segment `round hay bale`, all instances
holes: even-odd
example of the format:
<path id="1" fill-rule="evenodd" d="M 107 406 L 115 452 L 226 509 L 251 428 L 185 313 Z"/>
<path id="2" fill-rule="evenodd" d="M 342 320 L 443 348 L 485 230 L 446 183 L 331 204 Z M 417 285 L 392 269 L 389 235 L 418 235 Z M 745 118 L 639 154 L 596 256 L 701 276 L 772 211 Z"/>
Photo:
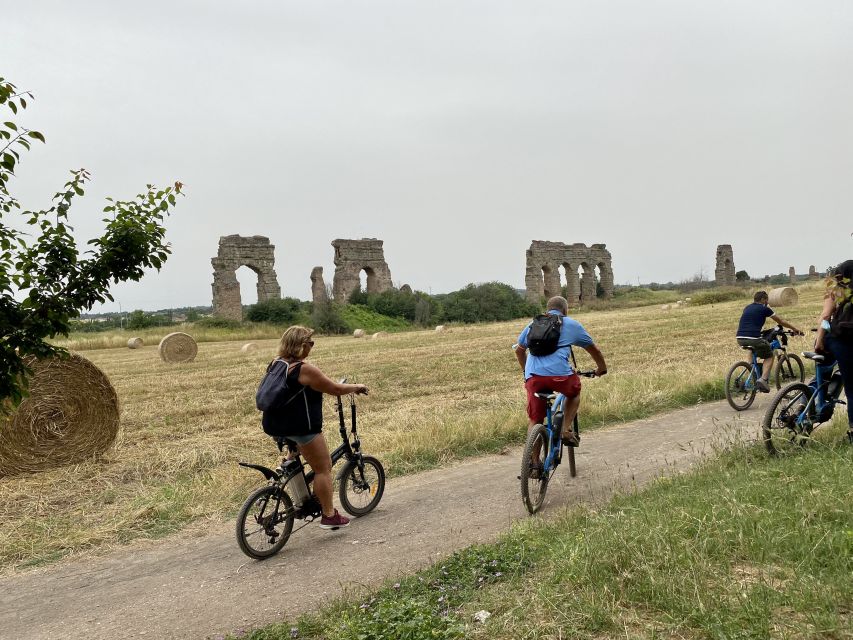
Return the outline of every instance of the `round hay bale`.
<path id="1" fill-rule="evenodd" d="M 687 297 L 683 300 L 687 303 L 689 303 L 691 301 L 691 297 Z"/>
<path id="2" fill-rule="evenodd" d="M 59 466 L 77 463 L 105 453 L 114 443 L 119 427 L 119 402 L 115 391 L 106 375 L 88 360 L 76 354 L 66 358 L 33 359 L 27 363 L 33 372 L 29 382 L 29 394 L 12 414 L 0 420 L 0 477 L 41 471 Z"/>
<path id="3" fill-rule="evenodd" d="M 387 334 L 384 332 L 380 331 L 375 333 L 370 337 L 373 339 L 379 339 L 385 337 Z"/>
<path id="4" fill-rule="evenodd" d="M 445 325 L 438 325 L 435 327 L 435 331 L 438 332 L 442 332 L 446 330 L 446 329 Z"/>
<path id="5" fill-rule="evenodd" d="M 194 339 L 188 334 L 181 332 L 174 332 L 165 336 L 159 344 L 158 350 L 161 358 L 164 362 L 175 363 L 191 362 L 197 354 L 198 348 Z"/>
<path id="6" fill-rule="evenodd" d="M 668 311 L 666 310 L 670 310 L 671 306 L 668 304 L 666 304 L 661 306 L 661 310 Z"/>
<path id="7" fill-rule="evenodd" d="M 779 287 L 771 290 L 768 295 L 769 297 L 769 307 L 792 306 L 798 304 L 798 295 L 796 290 L 792 287 Z"/>
<path id="8" fill-rule="evenodd" d="M 129 339 L 126 346 L 130 349 L 136 349 L 143 346 L 143 339 L 140 337 L 134 337 Z"/>
<path id="9" fill-rule="evenodd" d="M 255 343 L 245 343 L 241 348 L 241 352 L 245 354 L 254 353 L 258 348 Z"/>
<path id="10" fill-rule="evenodd" d="M 353 333 L 353 337 L 356 338 L 361 338 L 365 336 L 366 332 L 362 329 L 355 329 Z"/>

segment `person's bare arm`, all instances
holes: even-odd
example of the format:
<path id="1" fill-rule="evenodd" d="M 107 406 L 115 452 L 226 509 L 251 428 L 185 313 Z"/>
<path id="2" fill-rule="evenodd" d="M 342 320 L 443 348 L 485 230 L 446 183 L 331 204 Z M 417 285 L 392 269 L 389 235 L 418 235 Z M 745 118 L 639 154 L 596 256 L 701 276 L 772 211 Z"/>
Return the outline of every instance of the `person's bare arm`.
<path id="1" fill-rule="evenodd" d="M 597 368 L 595 372 L 596 376 L 604 376 L 607 372 L 607 366 L 603 355 L 596 345 L 593 344 L 583 348 L 588 352 L 595 362 Z"/>
<path id="2" fill-rule="evenodd" d="M 523 372 L 525 370 L 527 355 L 526 348 L 520 345 L 521 344 L 516 344 L 515 349 L 515 353 L 518 361 Z"/>
<path id="3" fill-rule="evenodd" d="M 819 318 L 819 322 L 817 334 L 815 342 L 815 350 L 821 352 L 824 350 L 824 342 L 826 331 L 823 326 L 823 322 L 827 321 L 831 318 L 835 305 L 835 301 L 833 296 L 829 295 L 825 298 L 823 307 Z"/>
<path id="4" fill-rule="evenodd" d="M 802 330 L 791 324 L 786 321 L 779 316 L 774 314 L 770 317 L 774 322 L 795 332 L 795 333 L 804 334 Z"/>
<path id="5" fill-rule="evenodd" d="M 302 366 L 298 379 L 299 383 L 309 387 L 319 392 L 337 396 L 353 393 L 360 394 L 367 394 L 368 390 L 367 386 L 362 384 L 346 384 L 338 383 L 329 378 L 313 365 L 306 362 Z"/>

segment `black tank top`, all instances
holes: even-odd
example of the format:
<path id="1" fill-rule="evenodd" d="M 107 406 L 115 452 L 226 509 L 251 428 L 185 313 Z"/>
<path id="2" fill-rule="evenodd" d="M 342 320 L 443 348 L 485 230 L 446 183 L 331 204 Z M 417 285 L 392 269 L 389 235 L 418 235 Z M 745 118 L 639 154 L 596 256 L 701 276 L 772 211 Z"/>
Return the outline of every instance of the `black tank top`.
<path id="1" fill-rule="evenodd" d="M 287 378 L 288 403 L 279 409 L 264 411 L 262 417 L 262 424 L 264 432 L 273 437 L 301 436 L 321 432 L 323 419 L 322 408 L 322 393 L 300 383 L 298 379 L 302 364 L 301 361 L 291 368 Z"/>

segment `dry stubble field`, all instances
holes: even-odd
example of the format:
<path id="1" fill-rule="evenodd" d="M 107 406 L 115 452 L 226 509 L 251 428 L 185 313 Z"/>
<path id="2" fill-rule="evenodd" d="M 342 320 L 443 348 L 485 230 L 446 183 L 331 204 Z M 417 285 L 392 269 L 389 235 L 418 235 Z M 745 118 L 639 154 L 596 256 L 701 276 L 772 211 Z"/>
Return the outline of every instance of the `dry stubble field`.
<path id="1" fill-rule="evenodd" d="M 7 571 L 40 565 L 66 555 L 171 533 L 193 523 L 193 528 L 231 516 L 259 477 L 235 464 L 243 459 L 273 465 L 278 455 L 272 442 L 262 433 L 254 403 L 254 390 L 278 342 L 266 339 L 256 354 L 242 355 L 240 341 L 200 343 L 197 360 L 184 366 L 161 363 L 155 347 L 82 351 L 109 375 L 122 404 L 122 426 L 116 446 L 104 459 L 30 476 L 0 479 L 0 570 Z M 329 374 L 368 384 L 372 393 L 359 401 L 360 430 L 365 450 L 381 458 L 392 474 L 401 474 L 522 443 L 526 420 L 521 375 L 510 347 L 525 321 L 453 328 L 449 333 L 425 331 L 391 334 L 380 340 L 318 337 L 311 359 Z M 576 313 L 604 351 L 612 374 L 586 383 L 581 407 L 583 428 L 627 420 L 722 396 L 722 379 L 728 366 L 743 355 L 734 343 L 733 335 L 743 301 L 662 311 L 659 307 Z M 820 307 L 821 287 L 809 285 L 800 288 L 800 305 L 780 312 L 803 326 L 812 326 Z M 332 444 L 338 437 L 332 403 L 326 400 L 326 436 Z M 803 339 L 793 339 L 793 352 L 809 346 Z"/>

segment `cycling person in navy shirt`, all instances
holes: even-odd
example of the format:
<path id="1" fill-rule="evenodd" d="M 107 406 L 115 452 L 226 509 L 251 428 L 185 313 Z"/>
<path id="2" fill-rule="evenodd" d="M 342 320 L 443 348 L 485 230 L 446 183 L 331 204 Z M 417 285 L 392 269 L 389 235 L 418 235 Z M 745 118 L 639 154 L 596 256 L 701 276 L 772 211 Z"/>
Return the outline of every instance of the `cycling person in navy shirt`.
<path id="1" fill-rule="evenodd" d="M 798 334 L 803 335 L 803 331 L 779 317 L 768 305 L 769 297 L 766 291 L 758 291 L 754 296 L 754 302 L 746 306 L 742 313 L 736 336 L 738 345 L 752 348 L 758 358 L 763 358 L 762 375 L 756 382 L 756 387 L 764 393 L 771 391 L 768 382 L 775 358 L 770 343 L 762 337 L 762 330 L 766 319 L 770 318 L 776 323 L 793 331 Z"/>
<path id="2" fill-rule="evenodd" d="M 575 437 L 571 427 L 579 406 L 581 386 L 579 376 L 574 372 L 570 360 L 571 346 L 583 347 L 592 357 L 597 367 L 595 374 L 600 377 L 608 372 L 604 357 L 582 325 L 568 316 L 568 304 L 565 298 L 557 296 L 548 300 L 546 313 L 563 315 L 557 350 L 549 355 L 537 356 L 527 353 L 527 337 L 530 330 L 530 323 L 519 335 L 515 352 L 520 365 L 524 372 L 529 422 L 528 431 L 533 425 L 543 423 L 546 416 L 546 400 L 536 397 L 536 393 L 553 391 L 565 394 L 562 441 L 567 444 Z"/>

